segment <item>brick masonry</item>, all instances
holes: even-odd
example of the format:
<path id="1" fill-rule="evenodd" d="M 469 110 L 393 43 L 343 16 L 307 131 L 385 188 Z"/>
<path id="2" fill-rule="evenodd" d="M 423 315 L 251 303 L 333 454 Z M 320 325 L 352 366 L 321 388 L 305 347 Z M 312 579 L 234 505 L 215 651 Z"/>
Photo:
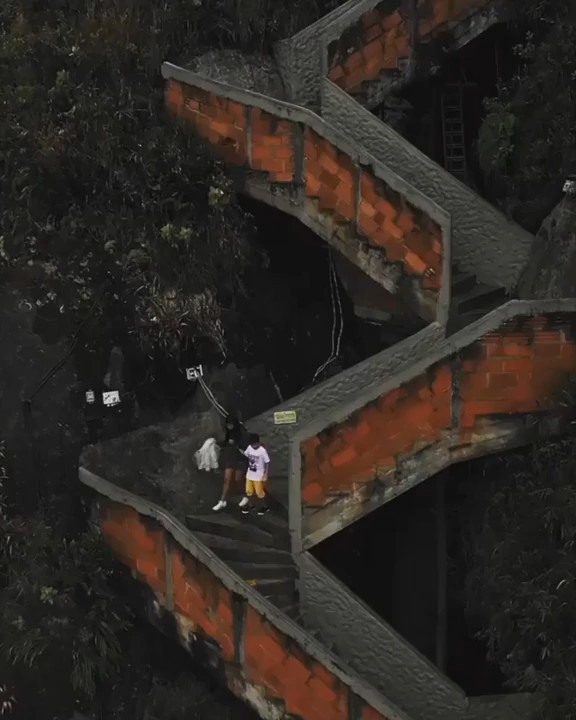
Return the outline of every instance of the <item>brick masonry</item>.
<path id="1" fill-rule="evenodd" d="M 328 78 L 352 95 L 361 95 L 365 84 L 377 80 L 384 73 L 392 76 L 400 74 L 410 61 L 414 48 L 414 36 L 417 43 L 429 43 L 436 37 L 449 31 L 477 12 L 493 4 L 493 0 L 418 0 L 417 21 L 413 20 L 411 13 L 400 0 L 385 0 L 373 9 L 362 15 L 356 24 L 346 28 L 338 39 L 332 41 L 328 47 Z"/>
<path id="2" fill-rule="evenodd" d="M 149 587 L 156 602 L 175 619 L 182 643 L 189 648 L 205 645 L 217 651 L 217 661 L 210 664 L 234 693 L 251 704 L 265 720 L 385 720 L 394 720 L 396 715 L 385 715 L 355 694 L 351 683 L 345 682 L 309 648 L 314 642 L 311 637 L 298 641 L 274 622 L 273 612 L 267 613 L 246 599 L 228 589 L 216 573 L 184 547 L 156 520 L 139 512 L 127 503 L 115 502 L 102 495 L 93 495 L 92 500 L 96 507 L 99 525 L 103 536 L 120 560 L 131 569 L 134 576 Z M 234 612 L 234 603 L 243 605 L 243 612 Z M 245 586 L 246 596 L 255 592 Z"/>
<path id="3" fill-rule="evenodd" d="M 335 423 L 301 443 L 302 465 L 302 500 L 309 519 L 320 508 L 332 508 L 330 514 L 346 513 L 347 523 L 365 512 L 363 504 L 374 495 L 391 488 L 396 494 L 408 479 L 415 465 L 428 466 L 425 476 L 429 476 L 443 465 L 487 452 L 487 445 L 501 438 L 500 449 L 518 444 L 518 434 L 524 438 L 527 416 L 549 418 L 562 412 L 563 392 L 571 382 L 576 369 L 576 347 L 573 316 L 548 315 L 534 318 L 520 318 L 510 321 L 461 350 L 429 366 L 426 371 L 378 397 L 341 422 Z"/>
<path id="4" fill-rule="evenodd" d="M 406 304 L 428 320 L 434 319 L 443 277 L 444 240 L 442 228 L 429 215 L 377 177 L 369 166 L 364 166 L 330 139 L 307 127 L 267 112 L 260 108 L 242 104 L 199 88 L 170 79 L 167 85 L 166 100 L 170 112 L 185 121 L 228 162 L 256 172 L 268 183 L 271 196 L 274 186 L 285 186 L 291 194 L 292 202 L 298 202 L 328 229 L 337 227 L 340 235 L 344 233 L 355 249 L 348 258 L 367 257 L 367 251 L 377 254 L 381 264 L 356 259 L 359 266 L 389 291 L 400 294 Z M 392 268 L 392 272 L 380 271 L 381 265 Z"/>

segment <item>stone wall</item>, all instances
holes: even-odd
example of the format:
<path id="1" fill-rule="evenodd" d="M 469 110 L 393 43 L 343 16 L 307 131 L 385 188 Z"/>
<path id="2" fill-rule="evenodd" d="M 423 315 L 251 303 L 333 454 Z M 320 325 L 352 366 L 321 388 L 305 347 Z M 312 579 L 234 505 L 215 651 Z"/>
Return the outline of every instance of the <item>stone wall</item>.
<path id="1" fill-rule="evenodd" d="M 151 590 L 151 613 L 159 627 L 175 627 L 180 642 L 216 674 L 238 696 L 245 700 L 266 720 L 288 720 L 295 717 L 308 720 L 409 720 L 406 715 L 393 707 L 371 687 L 346 670 L 345 665 L 247 585 L 164 510 L 84 470 L 80 470 L 80 479 L 90 489 L 88 498 L 94 523 L 120 560 L 132 570 L 133 576 Z"/>
<path id="2" fill-rule="evenodd" d="M 462 690 L 454 684 L 391 627 L 373 612 L 308 552 L 299 555 L 301 612 L 306 623 L 315 628 L 324 642 L 333 644 L 340 655 L 347 657 L 351 667 L 372 683 L 398 706 L 412 716 L 432 720 L 448 720 L 462 716 L 466 703 L 466 698 Z"/>
<path id="3" fill-rule="evenodd" d="M 181 119 L 203 138 L 228 162 L 252 172 L 244 188 L 265 187 L 264 199 L 273 205 L 279 195 L 285 194 L 290 212 L 295 213 L 294 206 L 308 218 L 307 223 L 318 225 L 324 229 L 322 234 L 349 259 L 392 294 L 398 294 L 406 304 L 426 320 L 435 320 L 445 311 L 446 293 L 440 293 L 449 274 L 447 269 L 450 240 L 450 225 L 446 215 L 426 201 L 368 156 L 351 147 L 317 116 L 284 103 L 243 91 L 232 91 L 225 86 L 182 70 L 187 82 L 172 76 L 167 85 L 167 105 L 173 115 Z"/>
<path id="4" fill-rule="evenodd" d="M 517 317 L 457 348 L 451 347 L 442 358 L 434 357 L 425 366 L 340 420 L 331 423 L 301 442 L 302 503 L 304 508 L 303 533 L 309 544 L 320 540 L 451 463 L 527 443 L 535 437 L 558 429 L 566 390 L 576 369 L 575 314 L 543 314 L 537 317 Z"/>

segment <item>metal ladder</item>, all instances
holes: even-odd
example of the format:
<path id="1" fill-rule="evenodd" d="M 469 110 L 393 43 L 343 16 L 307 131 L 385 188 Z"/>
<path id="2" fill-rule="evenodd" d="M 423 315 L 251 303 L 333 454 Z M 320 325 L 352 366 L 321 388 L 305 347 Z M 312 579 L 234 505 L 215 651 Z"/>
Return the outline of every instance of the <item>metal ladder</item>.
<path id="1" fill-rule="evenodd" d="M 467 182 L 467 168 L 465 150 L 465 141 L 463 107 L 463 86 L 460 82 L 445 85 L 442 95 L 442 122 L 444 153 L 444 165 L 446 170 L 463 182 Z"/>

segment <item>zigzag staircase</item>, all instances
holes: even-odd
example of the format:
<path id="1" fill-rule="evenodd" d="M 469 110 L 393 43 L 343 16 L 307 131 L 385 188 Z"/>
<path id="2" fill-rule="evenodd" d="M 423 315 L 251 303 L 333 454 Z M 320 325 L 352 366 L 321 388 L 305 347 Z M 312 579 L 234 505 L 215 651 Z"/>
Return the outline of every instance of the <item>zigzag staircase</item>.
<path id="1" fill-rule="evenodd" d="M 576 364 L 572 327 L 576 311 L 576 301 L 533 303 L 506 300 L 526 262 L 533 239 L 442 168 L 421 153 L 367 110 L 392 87 L 410 79 L 416 35 L 431 49 L 436 37 L 457 43 L 494 23 L 496 4 L 485 0 L 420 0 L 415 15 L 403 10 L 400 2 L 351 1 L 276 49 L 288 99 L 282 101 L 211 79 L 165 62 L 168 110 L 206 140 L 230 164 L 237 167 L 242 191 L 296 216 L 430 323 L 424 330 L 276 408 L 297 412 L 296 425 L 276 425 L 271 410 L 248 424 L 262 434 L 273 459 L 271 490 L 281 511 L 247 526 L 238 515 L 188 517 L 185 523 L 197 542 L 208 548 L 239 577 L 334 652 L 396 710 L 385 716 L 410 720 L 496 720 L 529 716 L 525 698 L 499 698 L 484 702 L 472 700 L 433 667 L 313 559 L 308 548 L 454 462 L 524 443 L 560 428 L 558 393 Z M 333 719 L 335 711 L 274 714 L 255 704 L 263 718 Z M 336 717 L 351 720 L 386 717 L 350 706 Z"/>

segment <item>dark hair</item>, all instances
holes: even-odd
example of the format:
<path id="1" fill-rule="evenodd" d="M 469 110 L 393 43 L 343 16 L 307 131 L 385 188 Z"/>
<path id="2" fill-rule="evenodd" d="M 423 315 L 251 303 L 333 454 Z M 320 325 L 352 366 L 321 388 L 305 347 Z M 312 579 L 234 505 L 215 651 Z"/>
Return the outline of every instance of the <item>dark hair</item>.
<path id="1" fill-rule="evenodd" d="M 227 425 L 231 424 L 234 428 L 240 424 L 238 418 L 233 414 L 228 414 L 225 419 L 225 424 Z"/>
<path id="2" fill-rule="evenodd" d="M 258 434 L 256 433 L 251 433 L 249 436 L 249 443 L 250 445 L 261 442 L 260 441 L 260 438 Z"/>

